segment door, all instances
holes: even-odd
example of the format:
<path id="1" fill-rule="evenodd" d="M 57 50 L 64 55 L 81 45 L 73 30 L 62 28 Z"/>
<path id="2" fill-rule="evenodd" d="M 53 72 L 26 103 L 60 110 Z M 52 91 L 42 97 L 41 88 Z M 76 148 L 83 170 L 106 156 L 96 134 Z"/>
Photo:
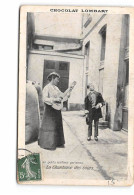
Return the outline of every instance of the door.
<path id="1" fill-rule="evenodd" d="M 64 92 L 69 86 L 69 67 L 70 63 L 65 61 L 60 61 L 48 60 L 44 60 L 44 67 L 43 82 L 43 89 L 44 87 L 48 82 L 47 80 L 47 76 L 52 72 L 57 72 L 60 76 L 60 81 L 58 86 L 61 91 Z M 67 110 L 67 102 L 64 102 L 64 106 Z"/>

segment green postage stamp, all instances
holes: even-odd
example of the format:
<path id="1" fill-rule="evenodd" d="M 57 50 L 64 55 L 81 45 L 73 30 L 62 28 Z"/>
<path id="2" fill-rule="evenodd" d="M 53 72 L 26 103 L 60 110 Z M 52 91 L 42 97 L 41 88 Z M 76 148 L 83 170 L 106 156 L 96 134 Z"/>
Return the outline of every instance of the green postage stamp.
<path id="1" fill-rule="evenodd" d="M 20 159 L 18 159 L 18 180 L 21 181 L 28 181 L 33 180 L 31 181 L 35 180 L 38 181 L 36 180 L 40 180 L 42 179 L 41 176 L 41 170 L 40 159 L 40 155 L 37 153 L 33 153 L 35 154 L 31 154 L 24 157 Z"/>

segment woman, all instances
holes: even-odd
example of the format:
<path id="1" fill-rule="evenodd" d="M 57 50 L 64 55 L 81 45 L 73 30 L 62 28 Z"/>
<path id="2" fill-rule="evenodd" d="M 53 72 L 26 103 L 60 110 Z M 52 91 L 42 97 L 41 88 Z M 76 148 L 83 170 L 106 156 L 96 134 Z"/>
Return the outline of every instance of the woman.
<path id="1" fill-rule="evenodd" d="M 61 102 L 62 98 L 59 97 L 62 96 L 62 93 L 57 86 L 59 82 L 60 77 L 57 73 L 53 72 L 54 73 L 50 73 L 47 78 L 49 80 L 49 84 L 46 85 L 43 90 L 43 100 L 45 105 L 43 118 L 41 128 L 39 134 L 38 144 L 39 144 L 41 148 L 48 149 L 52 150 L 59 146 L 64 146 L 65 143 L 63 129 L 61 110 L 56 110 L 53 108 L 52 107 L 53 103 L 57 102 Z"/>

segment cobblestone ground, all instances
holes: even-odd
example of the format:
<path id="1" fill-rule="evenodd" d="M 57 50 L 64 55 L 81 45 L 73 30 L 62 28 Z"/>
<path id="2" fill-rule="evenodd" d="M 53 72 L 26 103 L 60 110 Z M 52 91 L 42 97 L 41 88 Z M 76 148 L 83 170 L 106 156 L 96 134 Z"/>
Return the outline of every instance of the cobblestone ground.
<path id="1" fill-rule="evenodd" d="M 113 131 L 107 128 L 105 129 L 99 129 L 99 139 L 97 143 L 93 138 L 89 143 L 87 140 L 87 126 L 85 123 L 85 118 L 81 112 L 77 112 L 73 111 L 71 112 L 62 112 L 63 118 L 63 123 L 65 139 L 66 143 L 64 148 L 57 148 L 56 150 L 52 151 L 41 149 L 36 142 L 26 145 L 26 149 L 28 149 L 34 152 L 40 152 L 43 163 L 45 177 L 51 178 L 53 174 L 53 178 L 61 178 L 70 179 L 68 178 L 74 179 L 79 178 L 83 179 L 112 180 L 110 179 L 119 180 L 127 180 L 127 133 L 123 131 Z M 59 169 L 60 166 L 67 166 L 72 168 L 70 169 Z"/>

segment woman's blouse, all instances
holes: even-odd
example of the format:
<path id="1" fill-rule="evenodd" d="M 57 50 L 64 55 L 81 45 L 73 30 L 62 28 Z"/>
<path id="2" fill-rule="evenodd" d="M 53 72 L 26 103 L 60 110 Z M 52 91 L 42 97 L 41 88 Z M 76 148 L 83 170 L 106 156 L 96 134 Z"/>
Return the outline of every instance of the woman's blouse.
<path id="1" fill-rule="evenodd" d="M 53 104 L 54 98 L 58 98 L 62 96 L 63 94 L 59 89 L 57 86 L 53 85 L 50 83 L 46 85 L 43 90 L 43 100 L 46 104 L 51 105 Z"/>

